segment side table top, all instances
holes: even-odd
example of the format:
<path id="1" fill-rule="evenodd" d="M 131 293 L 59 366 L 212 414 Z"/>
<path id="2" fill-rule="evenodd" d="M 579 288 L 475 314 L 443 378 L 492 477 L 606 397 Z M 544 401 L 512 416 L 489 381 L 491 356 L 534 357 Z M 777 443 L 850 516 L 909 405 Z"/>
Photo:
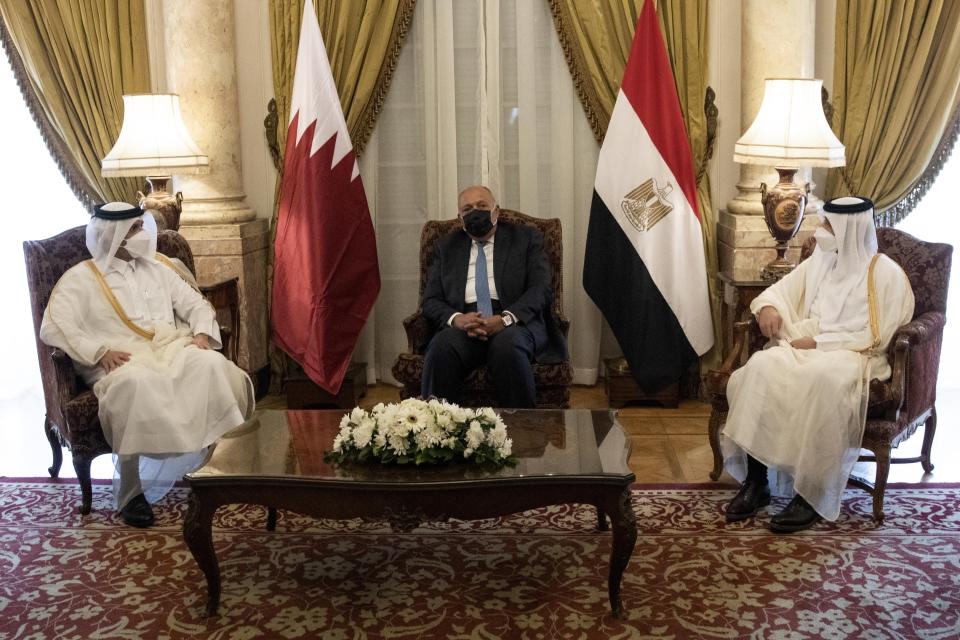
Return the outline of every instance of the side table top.
<path id="1" fill-rule="evenodd" d="M 627 464 L 630 442 L 613 411 L 580 410 L 497 410 L 507 426 L 518 465 L 491 472 L 464 464 L 433 467 L 406 465 L 337 465 L 324 462 L 324 452 L 331 450 L 344 410 L 258 411 L 252 419 L 226 435 L 214 445 L 204 465 L 185 477 L 193 485 L 239 478 L 262 477 L 352 483 L 388 483 L 429 484 L 453 482 L 479 482 L 535 477 L 540 479 L 582 477 L 632 482 L 632 473 Z"/>

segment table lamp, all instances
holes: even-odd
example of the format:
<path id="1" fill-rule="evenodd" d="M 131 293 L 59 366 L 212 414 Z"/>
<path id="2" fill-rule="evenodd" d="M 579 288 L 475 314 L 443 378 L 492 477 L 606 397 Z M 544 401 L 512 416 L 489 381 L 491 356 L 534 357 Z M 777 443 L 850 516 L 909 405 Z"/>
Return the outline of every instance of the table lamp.
<path id="1" fill-rule="evenodd" d="M 778 280 L 796 266 L 786 258 L 787 244 L 800 228 L 809 192 L 809 182 L 802 187 L 793 182 L 794 175 L 800 167 L 836 167 L 845 165 L 845 148 L 833 133 L 824 115 L 821 99 L 822 81 L 817 79 L 789 78 L 767 78 L 765 82 L 763 100 L 755 120 L 735 144 L 734 160 L 739 163 L 773 166 L 779 174 L 779 183 L 768 190 L 766 183 L 761 183 L 761 199 L 764 209 L 764 217 L 769 231 L 776 241 L 777 257 L 762 269 L 761 278 L 768 281 Z"/>
<path id="2" fill-rule="evenodd" d="M 209 160 L 192 139 L 182 119 L 178 94 L 139 94 L 123 96 L 124 114 L 122 126 L 117 141 L 102 162 L 102 176 L 107 177 L 146 176 L 148 191 L 146 195 L 138 191 L 140 208 L 155 211 L 159 228 L 178 230 L 181 211 L 182 193 L 171 194 L 168 187 L 173 174 L 204 174 L 209 172 Z"/>

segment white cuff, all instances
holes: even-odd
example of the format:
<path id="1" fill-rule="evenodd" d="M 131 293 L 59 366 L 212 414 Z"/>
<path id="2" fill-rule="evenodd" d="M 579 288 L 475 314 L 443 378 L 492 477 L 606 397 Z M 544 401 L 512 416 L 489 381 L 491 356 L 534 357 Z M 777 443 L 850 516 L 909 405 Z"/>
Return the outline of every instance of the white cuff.
<path id="1" fill-rule="evenodd" d="M 459 312 L 455 312 L 448 318 L 447 323 L 448 326 L 453 326 L 453 322 L 454 318 L 460 315 L 462 315 L 463 314 Z"/>

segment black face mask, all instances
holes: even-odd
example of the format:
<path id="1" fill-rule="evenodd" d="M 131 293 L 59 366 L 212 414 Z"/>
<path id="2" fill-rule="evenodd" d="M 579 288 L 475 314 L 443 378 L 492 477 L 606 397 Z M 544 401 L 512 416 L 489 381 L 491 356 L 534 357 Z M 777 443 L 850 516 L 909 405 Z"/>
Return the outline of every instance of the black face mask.
<path id="1" fill-rule="evenodd" d="M 468 234 L 475 238 L 483 238 L 492 230 L 494 225 L 491 219 L 492 211 L 483 209 L 472 209 L 462 215 L 462 219 L 464 228 Z"/>

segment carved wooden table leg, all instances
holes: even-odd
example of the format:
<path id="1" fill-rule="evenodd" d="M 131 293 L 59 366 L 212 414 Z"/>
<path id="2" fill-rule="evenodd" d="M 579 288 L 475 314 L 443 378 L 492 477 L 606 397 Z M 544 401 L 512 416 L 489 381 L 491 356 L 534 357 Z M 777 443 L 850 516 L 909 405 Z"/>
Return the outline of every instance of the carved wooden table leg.
<path id="1" fill-rule="evenodd" d="M 620 595 L 622 577 L 635 545 L 637 534 L 636 519 L 632 507 L 630 489 L 626 488 L 618 499 L 616 508 L 608 511 L 612 524 L 613 534 L 613 541 L 610 559 L 608 585 L 609 599 L 612 613 L 615 618 L 626 619 L 626 613 Z"/>
<path id="2" fill-rule="evenodd" d="M 714 465 L 712 470 L 709 475 L 712 480 L 717 481 L 722 473 L 723 469 L 723 463 L 721 446 L 720 441 L 720 431 L 727 412 L 715 405 L 711 411 L 708 429 L 708 434 L 712 452 Z"/>
<path id="3" fill-rule="evenodd" d="M 218 563 L 212 539 L 212 520 L 216 507 L 211 507 L 202 503 L 195 492 L 190 492 L 189 503 L 183 526 L 183 532 L 184 538 L 196 562 L 206 576 L 208 593 L 207 610 L 207 616 L 213 616 L 217 613 L 221 591 L 220 575 Z"/>

